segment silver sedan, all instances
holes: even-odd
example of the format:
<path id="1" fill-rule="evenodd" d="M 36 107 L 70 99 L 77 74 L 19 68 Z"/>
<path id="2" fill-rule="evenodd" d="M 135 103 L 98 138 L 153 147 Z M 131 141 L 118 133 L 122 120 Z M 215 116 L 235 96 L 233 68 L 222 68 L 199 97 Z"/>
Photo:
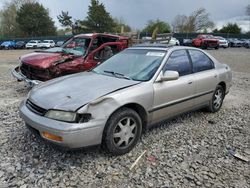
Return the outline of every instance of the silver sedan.
<path id="1" fill-rule="evenodd" d="M 217 112 L 221 107 L 225 96 L 228 92 L 231 84 L 232 76 L 231 70 L 226 64 L 222 64 L 206 52 L 197 48 L 185 47 L 137 46 L 127 49 L 112 57 L 89 72 L 84 72 L 62 77 L 40 84 L 32 89 L 27 98 L 20 104 L 20 115 L 24 120 L 28 128 L 43 138 L 49 141 L 59 145 L 71 148 L 76 148 L 101 144 L 106 151 L 115 155 L 120 155 L 130 151 L 137 143 L 141 136 L 143 130 L 159 122 L 194 109 L 206 108 L 211 112 Z"/>

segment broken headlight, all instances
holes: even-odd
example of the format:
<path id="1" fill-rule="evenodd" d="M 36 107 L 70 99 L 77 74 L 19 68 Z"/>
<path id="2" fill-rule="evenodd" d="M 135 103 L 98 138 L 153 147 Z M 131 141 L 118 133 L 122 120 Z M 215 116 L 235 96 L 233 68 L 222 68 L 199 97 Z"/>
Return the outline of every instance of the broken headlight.
<path id="1" fill-rule="evenodd" d="M 57 120 L 61 121 L 70 122 L 75 122 L 76 120 L 76 113 L 74 112 L 63 111 L 57 110 L 50 110 L 45 114 L 45 118 L 46 117 Z"/>
<path id="2" fill-rule="evenodd" d="M 88 122 L 91 118 L 91 114 L 85 113 L 87 114 L 78 114 L 74 112 L 65 111 L 57 110 L 50 110 L 45 114 L 45 118 L 46 117 L 57 120 L 61 121 L 70 122 L 80 123 L 84 123 Z"/>

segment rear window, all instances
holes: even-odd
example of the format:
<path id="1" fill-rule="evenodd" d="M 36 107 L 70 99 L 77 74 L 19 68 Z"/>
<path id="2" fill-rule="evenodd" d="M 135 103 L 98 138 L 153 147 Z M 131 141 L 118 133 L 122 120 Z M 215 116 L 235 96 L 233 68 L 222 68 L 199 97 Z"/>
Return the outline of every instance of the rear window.
<path id="1" fill-rule="evenodd" d="M 193 72 L 197 72 L 213 69 L 214 67 L 214 65 L 212 61 L 207 55 L 200 51 L 196 50 L 189 50 L 189 54 L 190 54 L 193 65 Z"/>

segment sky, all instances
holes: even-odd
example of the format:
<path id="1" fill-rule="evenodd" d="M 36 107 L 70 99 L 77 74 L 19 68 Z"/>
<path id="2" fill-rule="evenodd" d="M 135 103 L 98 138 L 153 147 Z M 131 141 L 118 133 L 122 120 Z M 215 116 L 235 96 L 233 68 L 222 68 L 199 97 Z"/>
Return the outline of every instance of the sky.
<path id="1" fill-rule="evenodd" d="M 221 27 L 228 22 L 235 21 L 240 23 L 245 29 L 250 30 L 250 23 L 246 21 L 241 22 L 245 17 L 245 9 L 248 4 L 250 4 L 250 0 L 98 0 L 105 5 L 107 11 L 114 17 L 121 18 L 129 25 L 134 29 L 142 29 L 146 25 L 148 20 L 160 19 L 167 22 L 171 24 L 174 19 L 176 15 L 181 14 L 188 15 L 199 8 L 204 7 L 210 14 L 210 18 L 216 23 L 218 27 Z M 56 17 L 63 11 L 68 11 L 71 16 L 75 19 L 83 19 L 86 17 L 90 0 L 39 0 L 44 6 L 50 10 L 50 15 L 54 20 L 57 26 L 61 26 L 60 25 Z M 0 0 L 0 9 L 1 7 L 1 3 L 5 0 Z"/>

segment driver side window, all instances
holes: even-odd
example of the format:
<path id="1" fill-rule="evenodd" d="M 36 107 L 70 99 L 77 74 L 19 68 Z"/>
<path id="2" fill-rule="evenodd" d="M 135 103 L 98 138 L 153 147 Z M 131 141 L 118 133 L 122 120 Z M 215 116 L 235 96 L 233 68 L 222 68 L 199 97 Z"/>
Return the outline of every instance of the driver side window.
<path id="1" fill-rule="evenodd" d="M 181 77 L 182 76 L 187 75 L 192 73 L 192 67 L 187 54 L 186 50 L 177 50 L 173 52 L 172 53 L 169 57 L 166 64 L 165 65 L 163 69 L 163 72 L 167 71 L 165 70 L 170 70 L 177 71 Z"/>
<path id="2" fill-rule="evenodd" d="M 106 45 L 108 46 L 105 46 L 99 50 L 94 54 L 95 59 L 97 60 L 104 61 L 108 59 L 112 56 L 113 56 L 113 52 L 110 46 Z"/>

